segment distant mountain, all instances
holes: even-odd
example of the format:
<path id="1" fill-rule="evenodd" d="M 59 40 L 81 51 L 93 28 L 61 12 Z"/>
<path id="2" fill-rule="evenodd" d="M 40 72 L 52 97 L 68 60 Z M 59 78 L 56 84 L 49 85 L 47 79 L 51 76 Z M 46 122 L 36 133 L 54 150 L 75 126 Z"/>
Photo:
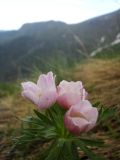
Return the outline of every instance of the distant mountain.
<path id="1" fill-rule="evenodd" d="M 0 73 L 1 73 L 0 77 L 0 81 L 3 81 L 15 79 L 20 76 L 23 76 L 30 73 L 33 67 L 39 65 L 41 68 L 41 70 L 45 70 L 45 62 L 49 62 L 52 57 L 58 56 L 63 57 L 69 60 L 73 59 L 77 60 L 91 56 L 91 54 L 99 48 L 105 47 L 103 46 L 108 46 L 115 41 L 119 37 L 120 29 L 120 10 L 109 14 L 94 18 L 84 22 L 72 25 L 69 25 L 65 23 L 57 21 L 40 22 L 24 24 L 19 30 L 11 31 L 0 31 Z"/>
<path id="2" fill-rule="evenodd" d="M 82 23 L 76 24 L 77 25 L 72 25 L 72 28 L 75 34 L 76 32 L 77 36 L 79 36 L 85 46 L 88 51 L 88 52 L 92 52 L 95 49 L 106 44 L 108 44 L 115 40 L 117 36 L 120 32 L 120 10 L 117 11 L 106 15 L 105 15 L 91 19 Z"/>

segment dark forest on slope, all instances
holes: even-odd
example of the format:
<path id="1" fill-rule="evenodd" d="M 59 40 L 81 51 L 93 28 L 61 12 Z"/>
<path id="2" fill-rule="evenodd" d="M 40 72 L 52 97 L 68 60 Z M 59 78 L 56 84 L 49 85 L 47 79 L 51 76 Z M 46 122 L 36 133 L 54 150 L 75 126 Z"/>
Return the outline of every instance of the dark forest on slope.
<path id="1" fill-rule="evenodd" d="M 64 61 L 66 59 L 67 63 L 71 63 L 72 60 L 78 61 L 79 60 L 88 57 L 90 57 L 92 52 L 100 47 L 108 46 L 112 43 L 117 39 L 120 38 L 119 34 L 120 32 L 120 10 L 106 15 L 105 15 L 91 19 L 81 23 L 71 25 L 61 22 L 54 21 L 42 22 L 24 24 L 19 30 L 13 31 L 0 31 L 0 71 L 1 75 L 0 77 L 0 81 L 5 81 L 12 80 L 23 77 L 27 74 L 28 76 L 31 72 L 34 67 L 40 67 L 41 71 L 46 70 L 46 65 L 50 60 L 51 58 L 55 58 L 64 57 Z"/>

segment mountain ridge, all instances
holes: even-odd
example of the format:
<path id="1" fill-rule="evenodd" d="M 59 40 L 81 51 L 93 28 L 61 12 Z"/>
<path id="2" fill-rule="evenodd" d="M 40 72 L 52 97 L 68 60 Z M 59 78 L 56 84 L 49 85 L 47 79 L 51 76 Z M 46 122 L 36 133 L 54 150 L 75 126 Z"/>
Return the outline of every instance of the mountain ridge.
<path id="1" fill-rule="evenodd" d="M 31 71 L 33 67 L 39 65 L 41 63 L 40 69 L 45 71 L 45 61 L 48 62 L 53 57 L 57 55 L 64 58 L 68 60 L 72 59 L 79 60 L 83 58 L 89 57 L 91 53 L 99 47 L 103 47 L 112 43 L 116 38 L 120 32 L 120 10 L 116 11 L 108 14 L 93 18 L 89 20 L 79 23 L 70 25 L 63 22 L 57 21 L 37 22 L 24 24 L 19 30 L 0 32 L 0 72 L 3 77 L 0 77 L 0 81 L 15 79 L 20 76 L 18 74 L 19 72 L 22 76 L 30 73 L 29 68 Z"/>

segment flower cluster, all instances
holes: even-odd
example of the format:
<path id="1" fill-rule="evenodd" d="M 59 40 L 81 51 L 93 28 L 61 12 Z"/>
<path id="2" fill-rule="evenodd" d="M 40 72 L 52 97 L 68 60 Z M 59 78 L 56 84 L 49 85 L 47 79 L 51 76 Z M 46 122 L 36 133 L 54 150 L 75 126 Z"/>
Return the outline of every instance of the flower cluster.
<path id="1" fill-rule="evenodd" d="M 73 82 L 74 81 L 69 82 L 64 80 L 60 82 L 60 83 L 57 87 L 55 84 L 55 77 L 52 72 L 48 72 L 47 74 L 41 74 L 36 84 L 32 82 L 23 82 L 22 85 L 23 90 L 22 92 L 22 96 L 28 99 L 38 106 L 39 109 L 42 110 L 46 109 L 50 107 L 55 103 L 57 102 L 60 106 L 67 110 L 66 111 L 64 118 L 64 122 L 65 126 L 70 132 L 74 134 L 79 135 L 80 133 L 87 132 L 92 129 L 95 125 L 98 117 L 98 111 L 94 106 L 93 108 L 91 104 L 87 99 L 86 101 L 87 95 L 87 93 L 84 88 L 81 81 Z"/>

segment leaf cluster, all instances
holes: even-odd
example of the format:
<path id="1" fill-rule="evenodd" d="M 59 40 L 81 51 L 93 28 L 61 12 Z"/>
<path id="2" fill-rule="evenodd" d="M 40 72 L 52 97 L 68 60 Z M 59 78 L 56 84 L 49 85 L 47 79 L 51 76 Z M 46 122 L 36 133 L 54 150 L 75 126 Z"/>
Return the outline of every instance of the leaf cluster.
<path id="1" fill-rule="evenodd" d="M 22 131 L 21 136 L 15 139 L 15 144 L 23 149 L 26 148 L 32 144 L 39 143 L 40 149 L 40 151 L 36 159 L 41 160 L 79 160 L 81 159 L 80 150 L 84 152 L 91 160 L 103 160 L 103 158 L 99 156 L 92 152 L 91 148 L 94 147 L 101 147 L 105 145 L 102 141 L 94 140 L 89 139 L 82 135 L 78 136 L 73 135 L 65 128 L 64 123 L 64 115 L 66 111 L 56 104 L 55 105 L 45 111 L 42 111 L 34 110 L 35 116 L 30 116 L 24 119 L 23 118 L 24 125 Z M 105 113 L 108 111 L 104 111 L 100 116 L 105 117 Z"/>

